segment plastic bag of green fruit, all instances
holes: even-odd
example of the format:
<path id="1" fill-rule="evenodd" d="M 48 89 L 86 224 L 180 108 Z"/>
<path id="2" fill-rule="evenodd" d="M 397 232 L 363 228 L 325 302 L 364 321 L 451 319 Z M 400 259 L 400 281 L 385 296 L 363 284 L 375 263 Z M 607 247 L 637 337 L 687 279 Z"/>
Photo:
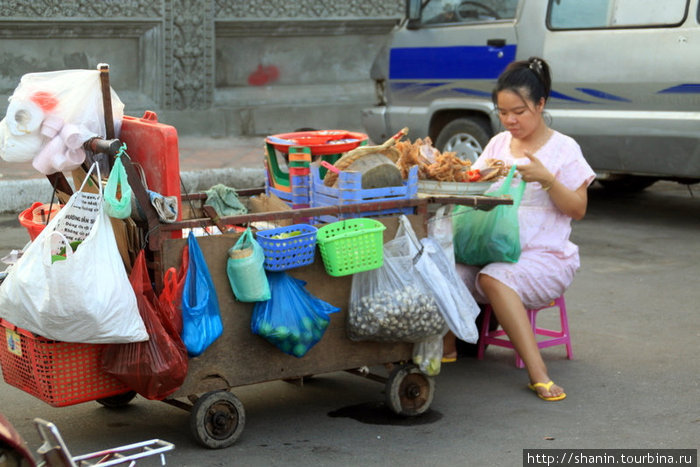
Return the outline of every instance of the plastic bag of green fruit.
<path id="1" fill-rule="evenodd" d="M 284 353 L 301 358 L 322 338 L 330 321 L 329 314 L 339 311 L 340 309 L 310 294 L 305 288 L 306 282 L 292 277 L 284 272 L 267 272 L 271 295 L 270 300 L 257 302 L 254 307 L 251 319 L 251 329 L 253 333 L 259 335 L 274 345 Z"/>

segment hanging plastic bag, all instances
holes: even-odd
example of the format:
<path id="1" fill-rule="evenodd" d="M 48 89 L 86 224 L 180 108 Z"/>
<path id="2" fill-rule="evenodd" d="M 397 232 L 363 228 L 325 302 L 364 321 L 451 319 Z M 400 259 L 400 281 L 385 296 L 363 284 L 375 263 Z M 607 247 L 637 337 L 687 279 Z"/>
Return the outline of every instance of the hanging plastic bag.
<path id="1" fill-rule="evenodd" d="M 75 169 L 85 160 L 85 152 L 82 148 L 83 143 L 94 136 L 106 137 L 100 70 L 62 70 L 57 71 L 25 74 L 11 96 L 4 121 L 7 131 L 0 129 L 0 134 L 5 133 L 4 141 L 0 138 L 0 157 L 13 163 L 32 160 L 32 165 L 42 173 L 46 174 Z M 112 117 L 115 127 L 115 134 L 119 137 L 124 105 L 114 91 L 110 88 Z"/>
<path id="2" fill-rule="evenodd" d="M 5 118 L 0 121 L 0 157 L 7 162 L 26 162 L 31 161 L 40 150 L 45 143 L 45 138 L 37 132 L 30 134 L 16 135 L 11 133 Z"/>
<path id="3" fill-rule="evenodd" d="M 450 329 L 461 340 L 471 343 L 476 343 L 478 339 L 478 331 L 475 321 L 480 311 L 478 305 L 466 286 L 457 273 L 454 265 L 446 256 L 438 243 L 433 238 L 425 238 L 420 241 L 422 249 L 414 261 L 414 266 L 426 283 L 437 303 L 439 310 Z"/>
<path id="4" fill-rule="evenodd" d="M 116 157 L 105 187 L 104 195 L 105 199 L 105 209 L 110 217 L 121 219 L 129 218 L 131 214 L 132 190 L 127 180 L 127 176 L 126 171 L 121 161 L 121 157 L 126 146 L 125 143 L 120 150 Z"/>
<path id="5" fill-rule="evenodd" d="M 127 344 L 106 345 L 101 355 L 102 369 L 145 398 L 153 400 L 161 400 L 169 396 L 179 388 L 186 378 L 188 365 L 187 351 L 181 338 L 168 318 L 169 312 L 158 299 L 151 285 L 145 259 L 145 252 L 142 250 L 137 257 L 132 269 L 130 280 L 136 296 L 140 313 L 149 335 L 149 341 Z"/>
<path id="6" fill-rule="evenodd" d="M 436 335 L 425 339 L 413 345 L 412 359 L 414 364 L 416 364 L 422 372 L 429 376 L 436 376 L 440 373 L 441 367 L 441 363 L 443 352 L 443 335 Z"/>
<path id="7" fill-rule="evenodd" d="M 50 339 L 69 342 L 100 343 L 115 343 L 136 342 L 149 339 L 138 310 L 135 296 L 120 256 L 110 220 L 104 211 L 101 185 L 97 194 L 83 191 L 86 183 L 92 183 L 90 175 L 97 164 L 93 164 L 82 185 L 29 246 L 17 263 L 12 267 L 0 290 L 0 316 L 20 327 Z M 59 254 L 63 249 L 67 257 L 52 262 L 52 257 Z M 79 245 L 74 252 L 70 244 Z"/>
<path id="8" fill-rule="evenodd" d="M 340 309 L 310 294 L 305 288 L 306 282 L 292 277 L 284 272 L 267 272 L 271 293 L 271 300 L 255 303 L 251 320 L 251 329 L 254 334 L 259 335 L 267 340 L 285 353 L 297 357 L 302 357 L 321 339 L 330 321 L 329 314 L 339 311 Z"/>
<path id="9" fill-rule="evenodd" d="M 441 206 L 428 223 L 428 239 L 421 239 L 423 247 L 421 258 L 416 259 L 416 267 L 424 277 L 434 277 L 440 275 L 447 279 L 442 284 L 447 286 L 447 290 L 434 290 L 440 306 L 440 310 L 453 333 L 462 340 L 474 343 L 478 338 L 478 331 L 475 320 L 480 312 L 479 307 L 463 281 L 457 273 L 455 267 L 452 220 L 449 211 L 451 206 Z M 431 261 L 421 261 L 427 255 Z M 442 254 L 436 251 L 438 246 Z M 429 247 L 431 241 L 435 244 Z"/>
<path id="10" fill-rule="evenodd" d="M 453 219 L 454 231 L 454 247 L 455 257 L 458 262 L 470 265 L 480 266 L 495 262 L 517 262 L 521 252 L 519 233 L 518 210 L 525 188 L 526 183 L 522 180 L 517 187 L 512 187 L 512 179 L 517 166 L 513 165 L 500 188 L 493 192 L 485 194 L 488 196 L 510 196 L 513 200 L 513 204 L 497 206 L 488 211 L 484 211 L 464 206 L 457 206 L 454 211 Z"/>
<path id="11" fill-rule="evenodd" d="M 163 288 L 158 298 L 167 313 L 167 318 L 172 324 L 179 336 L 182 332 L 183 323 L 182 320 L 182 296 L 187 274 L 189 257 L 187 244 L 183 248 L 181 266 L 179 270 L 172 267 L 168 269 L 164 275 L 163 284 Z"/>
<path id="12" fill-rule="evenodd" d="M 400 226 L 394 239 L 384 244 L 384 263 L 382 267 L 353 275 L 350 301 L 347 320 L 348 337 L 355 341 L 368 340 L 394 342 L 420 342 L 426 338 L 438 335 L 442 336 L 446 330 L 446 324 L 438 309 L 437 303 L 413 265 L 413 258 L 418 252 L 418 243 L 412 230 L 407 230 Z"/>
<path id="13" fill-rule="evenodd" d="M 454 265 L 455 263 L 453 240 L 454 235 L 453 230 L 451 211 L 453 205 L 444 205 L 439 207 L 433 216 L 428 221 L 427 229 L 428 231 L 428 237 L 433 239 L 439 244 L 446 256 L 449 262 Z"/>
<path id="14" fill-rule="evenodd" d="M 268 300 L 272 297 L 264 267 L 265 256 L 262 248 L 254 238 L 250 228 L 247 228 L 228 252 L 229 256 L 227 260 L 227 273 L 232 291 L 238 300 L 244 302 L 255 302 Z"/>
<path id="15" fill-rule="evenodd" d="M 188 252 L 189 256 L 188 267 L 182 297 L 182 315 L 183 323 L 182 338 L 190 356 L 197 356 L 201 354 L 222 334 L 223 330 L 217 294 L 206 262 L 194 234 L 190 232 L 188 238 Z"/>

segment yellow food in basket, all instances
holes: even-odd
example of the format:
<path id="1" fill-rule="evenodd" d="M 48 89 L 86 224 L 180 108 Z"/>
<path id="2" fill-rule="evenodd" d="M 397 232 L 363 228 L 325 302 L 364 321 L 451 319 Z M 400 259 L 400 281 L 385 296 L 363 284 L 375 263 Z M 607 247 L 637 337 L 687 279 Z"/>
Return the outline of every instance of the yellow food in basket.
<path id="1" fill-rule="evenodd" d="M 294 231 L 290 232 L 287 232 L 278 234 L 270 237 L 270 238 L 275 239 L 285 239 L 301 235 L 303 233 L 300 231 Z"/>

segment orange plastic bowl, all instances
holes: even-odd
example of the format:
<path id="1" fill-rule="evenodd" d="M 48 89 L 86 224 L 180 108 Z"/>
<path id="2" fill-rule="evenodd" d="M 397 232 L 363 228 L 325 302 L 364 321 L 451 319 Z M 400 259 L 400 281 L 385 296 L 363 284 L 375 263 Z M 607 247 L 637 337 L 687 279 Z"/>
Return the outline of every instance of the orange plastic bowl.
<path id="1" fill-rule="evenodd" d="M 59 204 L 50 205 L 39 202 L 34 202 L 31 207 L 27 208 L 18 215 L 20 224 L 26 228 L 32 241 L 39 235 L 49 221 L 63 206 Z M 51 210 L 49 214 L 49 209 Z"/>

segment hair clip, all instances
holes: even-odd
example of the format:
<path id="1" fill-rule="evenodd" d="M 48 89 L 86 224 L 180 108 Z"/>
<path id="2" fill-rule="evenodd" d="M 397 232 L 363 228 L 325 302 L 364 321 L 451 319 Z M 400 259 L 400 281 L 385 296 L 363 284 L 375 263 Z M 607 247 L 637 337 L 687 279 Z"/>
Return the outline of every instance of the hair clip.
<path id="1" fill-rule="evenodd" d="M 538 58 L 533 58 L 529 64 L 528 68 L 538 74 L 542 74 L 543 70 L 543 67 L 542 60 Z"/>

